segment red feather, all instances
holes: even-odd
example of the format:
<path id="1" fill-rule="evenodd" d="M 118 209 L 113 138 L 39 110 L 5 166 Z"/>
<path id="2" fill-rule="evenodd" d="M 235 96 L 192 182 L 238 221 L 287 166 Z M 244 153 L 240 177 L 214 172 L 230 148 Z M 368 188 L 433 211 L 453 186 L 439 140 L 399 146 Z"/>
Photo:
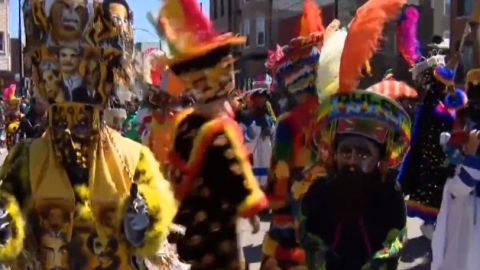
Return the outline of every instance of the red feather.
<path id="1" fill-rule="evenodd" d="M 212 22 L 203 14 L 197 0 L 179 0 L 182 4 L 183 9 L 186 23 L 188 28 L 195 33 L 200 41 L 210 40 L 219 34 L 214 30 Z"/>
<path id="2" fill-rule="evenodd" d="M 307 36 L 312 33 L 317 32 L 323 32 L 325 29 L 322 18 L 322 14 L 321 10 L 317 4 L 314 0 L 304 0 L 303 14 L 300 21 L 297 32 L 297 36 Z"/>
<path id="3" fill-rule="evenodd" d="M 357 10 L 356 15 L 351 22 L 349 28 L 341 58 L 340 69 L 339 88 L 340 92 L 346 92 L 353 91 L 357 87 L 362 68 L 378 48 L 379 42 L 386 22 L 396 18 L 400 12 L 402 7 L 406 2 L 406 0 L 370 0 Z"/>

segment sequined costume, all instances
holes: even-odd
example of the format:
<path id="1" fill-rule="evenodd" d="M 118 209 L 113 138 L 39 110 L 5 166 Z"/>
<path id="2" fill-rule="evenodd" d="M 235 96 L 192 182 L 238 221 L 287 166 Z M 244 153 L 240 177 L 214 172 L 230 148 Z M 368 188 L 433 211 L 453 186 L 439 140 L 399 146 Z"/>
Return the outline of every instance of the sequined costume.
<path id="1" fill-rule="evenodd" d="M 228 33 L 218 34 L 209 21 L 202 13 L 197 1 L 191 0 L 186 1 L 166 0 L 161 10 L 158 22 L 161 30 L 172 49 L 172 58 L 165 60 L 167 64 L 183 83 L 186 93 L 191 94 L 196 100 L 193 111 L 181 121 L 175 130 L 174 146 L 170 154 L 171 177 L 180 206 L 175 222 L 186 227 L 186 235 L 177 241 L 177 247 L 180 258 L 192 265 L 192 269 L 240 269 L 236 224 L 238 216 L 251 217 L 267 206 L 266 198 L 255 179 L 244 147 L 240 128 L 234 119 L 233 110 L 227 94 L 234 89 L 233 69 L 234 59 L 230 52 L 230 46 L 245 43 L 245 38 Z"/>
<path id="2" fill-rule="evenodd" d="M 169 182 L 165 180 L 153 155 L 146 147 L 123 137 L 102 122 L 103 108 L 111 97 L 113 88 L 129 85 L 128 63 L 118 60 L 128 58 L 127 47 L 116 47 L 107 41 L 112 39 L 127 41 L 132 26 L 130 9 L 125 1 L 110 0 L 102 2 L 77 0 L 38 1 L 32 0 L 26 6 L 25 12 L 29 24 L 34 24 L 41 30 L 39 42 L 26 42 L 33 45 L 26 50 L 32 53 L 33 76 L 38 96 L 43 97 L 51 103 L 48 113 L 48 129 L 42 137 L 16 145 L 9 153 L 0 172 L 2 183 L 0 190 L 1 228 L 0 264 L 15 269 L 138 269 L 159 261 L 160 253 L 177 209 L 177 205 Z M 76 16 L 74 31 L 65 31 L 62 17 L 72 15 Z M 71 89 L 64 83 L 73 82 L 69 86 L 75 85 L 74 78 L 79 79 L 79 87 Z M 76 96 L 91 97 L 76 100 Z M 117 18 L 121 18 L 122 24 L 118 25 Z"/>
<path id="3" fill-rule="evenodd" d="M 410 150 L 407 154 L 405 160 L 402 164 L 400 171 L 399 180 L 406 194 L 410 195 L 408 203 L 408 215 L 414 217 L 420 217 L 428 223 L 434 223 L 441 203 L 443 186 L 449 174 L 450 169 L 445 164 L 445 155 L 438 139 L 442 132 L 450 132 L 453 127 L 455 116 L 455 110 L 449 107 L 445 102 L 445 98 L 447 94 L 446 88 L 446 84 L 452 84 L 447 81 L 453 81 L 453 77 L 442 79 L 442 76 L 453 76 L 450 70 L 445 66 L 441 56 L 435 56 L 424 61 L 432 63 L 419 75 L 418 80 L 422 80 L 425 93 L 422 103 L 417 106 Z M 420 63 L 416 65 L 422 65 L 428 63 Z"/>

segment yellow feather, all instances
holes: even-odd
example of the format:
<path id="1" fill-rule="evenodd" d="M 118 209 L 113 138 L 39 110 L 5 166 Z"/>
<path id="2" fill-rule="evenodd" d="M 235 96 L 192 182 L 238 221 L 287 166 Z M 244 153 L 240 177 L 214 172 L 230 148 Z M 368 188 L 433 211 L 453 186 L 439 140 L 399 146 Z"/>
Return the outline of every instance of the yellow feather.
<path id="1" fill-rule="evenodd" d="M 4 192 L 0 192 L 0 198 L 6 199 L 6 209 L 10 215 L 12 219 L 12 230 L 13 234 L 11 239 L 7 241 L 7 243 L 0 248 L 0 261 L 10 261 L 15 259 L 20 253 L 23 249 L 23 245 L 25 237 L 25 224 L 23 216 L 21 211 L 14 197 Z"/>
<path id="2" fill-rule="evenodd" d="M 323 46 L 320 57 L 317 73 L 317 87 L 319 98 L 324 98 L 337 92 L 339 84 L 339 78 L 340 62 L 345 42 L 347 35 L 347 31 L 343 29 L 334 32 L 326 41 Z"/>

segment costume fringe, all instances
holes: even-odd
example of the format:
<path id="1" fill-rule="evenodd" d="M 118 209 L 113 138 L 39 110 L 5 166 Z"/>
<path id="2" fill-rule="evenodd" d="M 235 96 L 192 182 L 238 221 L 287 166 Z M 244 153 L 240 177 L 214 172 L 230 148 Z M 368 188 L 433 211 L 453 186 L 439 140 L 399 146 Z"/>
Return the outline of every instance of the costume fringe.
<path id="1" fill-rule="evenodd" d="M 139 192 L 146 202 L 150 217 L 150 225 L 145 234 L 144 244 L 137 248 L 132 248 L 134 254 L 139 256 L 146 257 L 155 255 L 161 248 L 165 240 L 169 233 L 169 228 L 177 211 L 177 205 L 172 192 L 169 182 L 165 180 L 159 170 L 159 166 L 152 153 L 146 148 L 142 146 L 142 149 L 136 170 L 135 182 L 137 183 Z M 121 224 L 127 207 L 127 203 L 130 202 L 130 198 L 126 198 L 123 203 L 123 207 L 121 207 L 121 211 L 118 216 L 118 224 Z"/>
<path id="2" fill-rule="evenodd" d="M 12 220 L 11 222 L 12 228 L 12 235 L 10 239 L 5 244 L 0 247 L 0 261 L 11 261 L 17 258 L 17 257 L 23 249 L 23 245 L 25 238 L 25 224 L 23 216 L 21 210 L 13 196 L 4 192 L 0 192 L 0 198 L 4 199 L 6 203 L 5 208 L 8 212 Z"/>

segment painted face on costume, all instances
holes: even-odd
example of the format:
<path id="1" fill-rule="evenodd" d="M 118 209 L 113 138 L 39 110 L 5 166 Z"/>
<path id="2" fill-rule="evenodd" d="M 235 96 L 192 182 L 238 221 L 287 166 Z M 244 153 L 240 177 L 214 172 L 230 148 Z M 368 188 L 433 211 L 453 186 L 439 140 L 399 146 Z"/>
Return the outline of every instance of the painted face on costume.
<path id="1" fill-rule="evenodd" d="M 78 40 L 81 36 L 88 20 L 88 11 L 85 5 L 84 1 L 78 0 L 58 0 L 51 6 L 50 15 L 51 26 L 52 24 L 51 31 L 52 37 L 57 41 L 73 41 Z"/>
<path id="2" fill-rule="evenodd" d="M 62 74 L 72 75 L 78 73 L 78 70 L 80 62 L 80 55 L 78 51 L 78 50 L 71 48 L 65 47 L 60 49 L 59 54 L 59 59 L 60 67 Z"/>
<path id="3" fill-rule="evenodd" d="M 226 97 L 228 93 L 232 91 L 235 87 L 234 79 L 233 60 L 233 56 L 226 56 L 216 66 L 209 68 L 187 72 L 178 75 L 184 86 L 187 90 L 195 99 L 198 103 L 205 103 L 220 97 Z"/>
<path id="4" fill-rule="evenodd" d="M 88 90 L 99 90 L 96 88 L 98 88 L 100 80 L 101 75 L 100 74 L 100 64 L 96 61 L 92 59 L 88 63 L 86 69 L 85 75 L 85 79 L 87 86 Z"/>
<path id="5" fill-rule="evenodd" d="M 67 246 L 68 244 L 65 238 L 60 235 L 50 234 L 52 233 L 45 233 L 41 238 L 41 243 L 42 247 L 41 251 L 42 263 L 42 269 L 53 270 L 65 270 L 69 269 L 69 256 Z"/>
<path id="6" fill-rule="evenodd" d="M 114 26 L 123 31 L 127 28 L 129 23 L 128 16 L 128 12 L 127 8 L 123 5 L 119 3 L 110 3 L 109 6 L 110 17 Z"/>
<path id="7" fill-rule="evenodd" d="M 45 93 L 47 98 L 52 99 L 56 98 L 61 89 L 59 89 L 59 85 L 61 81 L 60 78 L 60 74 L 58 70 L 49 69 L 51 70 L 46 70 L 42 73 L 42 77 L 44 84 Z"/>
<path id="8" fill-rule="evenodd" d="M 350 136 L 340 140 L 337 147 L 334 155 L 334 159 L 336 163 L 337 169 L 341 169 L 347 166 L 351 166 L 352 170 L 356 168 L 360 170 L 364 173 L 370 173 L 376 169 L 379 161 L 380 161 L 380 150 L 378 146 L 373 142 L 365 138 L 358 136 Z"/>

